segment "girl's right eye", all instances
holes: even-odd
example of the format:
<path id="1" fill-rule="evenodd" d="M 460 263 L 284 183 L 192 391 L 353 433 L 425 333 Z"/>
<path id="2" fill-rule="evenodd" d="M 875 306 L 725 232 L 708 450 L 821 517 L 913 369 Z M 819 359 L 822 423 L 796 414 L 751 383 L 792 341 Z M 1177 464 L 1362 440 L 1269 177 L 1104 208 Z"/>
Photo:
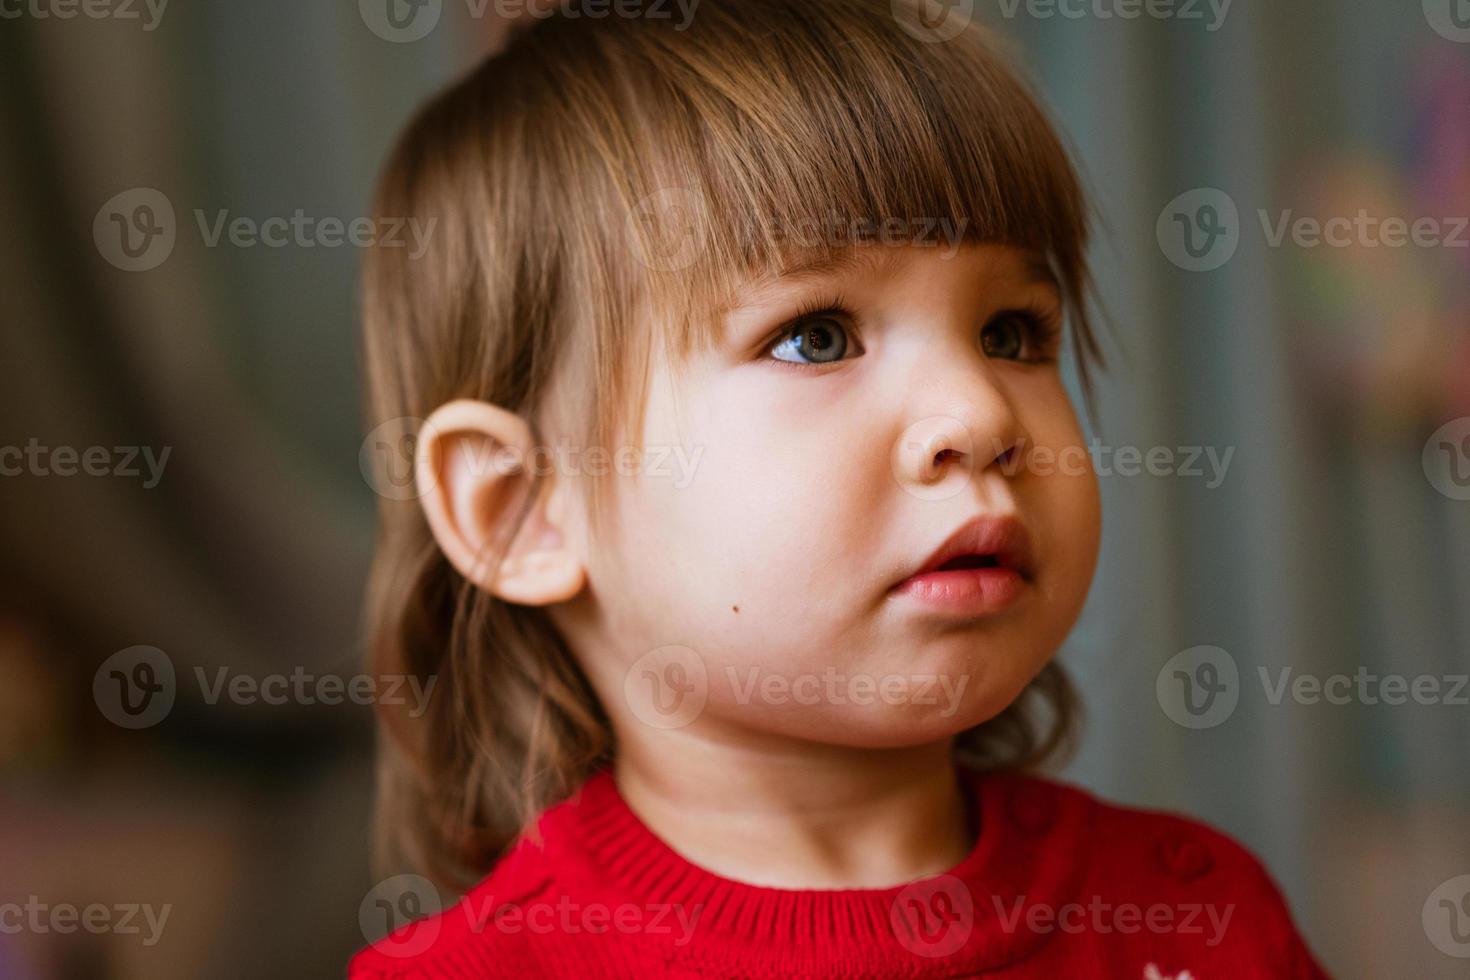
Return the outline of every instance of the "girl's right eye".
<path id="1" fill-rule="evenodd" d="M 803 365 L 830 363 L 843 359 L 849 345 L 847 329 L 830 311 L 804 316 L 789 327 L 766 351 L 771 357 L 785 362 Z"/>

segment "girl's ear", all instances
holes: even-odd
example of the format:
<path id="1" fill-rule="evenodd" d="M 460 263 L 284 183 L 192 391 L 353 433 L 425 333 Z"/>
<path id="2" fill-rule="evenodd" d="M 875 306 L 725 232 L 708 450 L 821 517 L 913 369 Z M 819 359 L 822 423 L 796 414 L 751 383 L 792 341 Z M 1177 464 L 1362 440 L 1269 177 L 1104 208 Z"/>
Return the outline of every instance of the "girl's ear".
<path id="1" fill-rule="evenodd" d="M 585 563 L 569 544 L 566 532 L 566 484 L 556 471 L 546 479 L 543 491 L 519 528 L 513 526 L 534 484 L 525 464 L 533 447 L 530 429 L 520 416 L 485 402 L 456 399 L 435 410 L 421 428 L 415 455 L 415 477 L 421 505 L 441 550 L 460 573 L 481 588 L 506 601 L 523 605 L 544 605 L 570 599 L 585 585 Z M 501 560 L 491 563 L 491 549 L 501 551 Z"/>

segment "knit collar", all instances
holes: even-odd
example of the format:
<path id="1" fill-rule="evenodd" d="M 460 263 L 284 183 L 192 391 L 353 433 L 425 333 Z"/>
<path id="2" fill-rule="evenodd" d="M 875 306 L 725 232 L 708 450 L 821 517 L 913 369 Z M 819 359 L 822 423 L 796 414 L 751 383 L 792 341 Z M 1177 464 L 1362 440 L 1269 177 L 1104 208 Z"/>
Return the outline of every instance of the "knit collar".
<path id="1" fill-rule="evenodd" d="M 796 890 L 759 886 L 724 878 L 690 862 L 657 836 L 628 806 L 609 770 L 597 770 L 573 798 L 545 813 L 540 823 L 542 842 L 579 868 L 576 877 L 612 901 L 665 908 L 694 919 L 696 940 L 678 943 L 672 930 L 662 955 L 695 971 L 716 945 L 724 968 L 760 967 L 778 947 L 783 960 L 821 973 L 843 948 L 853 951 L 866 976 L 951 976 L 1000 968 L 1031 955 L 1052 933 L 1027 929 L 1021 911 L 1039 905 L 1057 910 L 1076 894 L 1085 868 L 1089 797 L 1054 783 L 1017 775 L 960 770 L 974 801 L 976 845 L 950 871 L 901 886 L 872 889 Z"/>

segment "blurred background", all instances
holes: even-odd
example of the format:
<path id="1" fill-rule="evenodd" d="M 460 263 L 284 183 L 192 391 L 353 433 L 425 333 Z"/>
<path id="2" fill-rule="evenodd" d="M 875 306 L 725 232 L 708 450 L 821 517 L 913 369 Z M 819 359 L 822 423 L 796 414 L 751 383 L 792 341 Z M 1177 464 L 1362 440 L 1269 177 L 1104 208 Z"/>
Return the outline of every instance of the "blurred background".
<path id="1" fill-rule="evenodd" d="M 390 140 L 416 104 L 496 46 L 506 22 L 478 0 L 282 2 L 3 0 L 0 12 L 0 365 L 0 930 L 0 978 L 332 977 L 375 931 L 365 917 L 372 736 L 370 708 L 311 684 L 360 674 L 360 596 L 371 545 L 374 485 L 364 476 L 355 294 L 360 249 L 349 240 Z M 1339 977 L 1465 977 L 1470 962 L 1470 516 L 1470 2 L 977 0 L 959 3 L 1012 40 L 1074 148 L 1100 213 L 1095 265 L 1114 339 L 1095 426 L 1105 504 L 1105 543 L 1090 604 L 1064 652 L 1089 708 L 1084 748 L 1063 775 L 1119 801 L 1185 811 L 1232 832 L 1266 860 L 1325 967 Z M 124 679 L 168 696 L 130 701 Z"/>

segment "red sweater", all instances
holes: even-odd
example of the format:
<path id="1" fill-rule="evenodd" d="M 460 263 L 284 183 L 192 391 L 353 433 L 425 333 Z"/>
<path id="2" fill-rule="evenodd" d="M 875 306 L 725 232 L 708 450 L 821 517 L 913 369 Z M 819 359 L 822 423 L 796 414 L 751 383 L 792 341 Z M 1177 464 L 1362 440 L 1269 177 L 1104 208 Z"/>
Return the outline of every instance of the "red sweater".
<path id="1" fill-rule="evenodd" d="M 1229 980 L 1325 977 L 1296 931 L 1279 890 L 1258 861 L 1235 841 L 1203 825 L 1171 814 L 1111 806 L 1078 789 L 1047 780 L 1011 775 L 965 775 L 977 804 L 977 844 L 969 855 L 947 873 L 884 889 L 788 890 L 754 886 L 716 876 L 683 859 L 641 822 L 625 803 L 609 773 L 595 774 L 577 795 L 541 815 L 539 844 L 525 834 L 487 878 L 447 910 L 404 926 L 354 957 L 348 972 L 354 980 L 401 978 L 598 977 L 745 978 L 1102 978 L 1130 980 Z"/>

